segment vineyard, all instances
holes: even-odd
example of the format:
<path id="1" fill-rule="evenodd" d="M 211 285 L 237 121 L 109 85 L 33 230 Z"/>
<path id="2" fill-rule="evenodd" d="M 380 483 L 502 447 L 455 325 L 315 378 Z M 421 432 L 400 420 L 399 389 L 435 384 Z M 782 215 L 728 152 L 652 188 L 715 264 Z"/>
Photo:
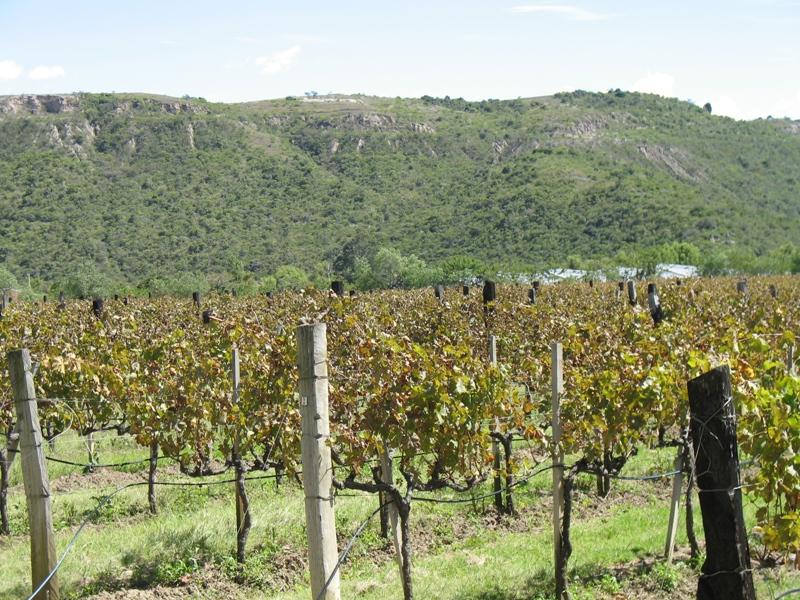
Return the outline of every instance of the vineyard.
<path id="1" fill-rule="evenodd" d="M 593 496 L 597 506 L 626 500 L 614 490 L 660 484 L 670 497 L 671 517 L 658 525 L 668 543 L 650 551 L 703 568 L 691 574 L 691 594 L 704 579 L 747 578 L 754 571 L 800 566 L 800 379 L 796 374 L 795 335 L 800 329 L 800 278 L 770 276 L 741 282 L 726 278 L 661 282 L 657 285 L 582 282 L 526 287 L 513 285 L 376 292 L 352 296 L 314 290 L 269 296 L 69 301 L 8 305 L 0 318 L 0 356 L 24 347 L 31 355 L 9 355 L 31 379 L 50 474 L 84 472 L 87 480 L 106 469 L 121 469 L 135 477 L 93 498 L 96 508 L 70 523 L 77 532 L 120 497 L 140 490 L 152 519 L 187 486 L 234 488 L 236 524 L 227 543 L 234 580 L 246 580 L 252 547 L 263 548 L 271 536 L 253 522 L 259 501 L 301 509 L 295 497 L 305 482 L 305 510 L 339 512 L 342 503 L 357 502 L 360 512 L 346 510 L 349 526 L 320 533 L 338 560 L 321 566 L 322 581 L 315 574 L 314 548 L 308 567 L 304 556 L 291 564 L 295 579 L 266 593 L 289 593 L 333 600 L 346 585 L 351 552 L 357 565 L 369 561 L 357 553 L 362 536 L 376 535 L 395 561 L 399 582 L 390 597 L 427 597 L 417 591 L 415 520 L 444 510 L 446 520 L 495 514 L 504 523 L 530 523 L 530 489 L 547 494 L 547 512 L 537 514 L 539 529 L 560 531 L 544 559 L 529 568 L 547 570 L 547 597 L 581 597 L 581 574 L 570 566 L 581 551 L 583 507 L 576 494 Z M 735 418 L 741 467 L 725 490 L 702 488 L 708 470 L 695 468 L 713 435 L 709 419 L 699 423 L 691 414 L 686 384 L 722 364 L 730 367 L 731 395 L 722 407 Z M 694 535 L 698 483 L 703 506 L 703 491 L 744 499 L 750 525 L 748 563 L 731 573 L 703 560 L 707 545 Z M 28 532 L 24 504 L 14 504 L 15 457 L 25 452 L 17 425 L 19 396 L 13 368 L 0 372 L 0 430 L 3 434 L 0 491 L 0 557 L 6 561 L 4 545 Z M 321 455 L 333 463 L 314 478 L 323 486 L 309 498 L 308 403 L 321 390 L 328 408 L 311 416 L 330 429 L 315 433 Z M 67 557 L 43 589 L 60 578 L 71 582 L 64 594 L 80 597 L 105 589 L 94 581 L 75 582 L 67 573 L 78 567 Z M 10 598 L 31 593 L 27 574 L 24 581 L 0 582 L 0 594 Z M 128 454 L 103 453 L 104 444 L 116 438 L 131 441 Z M 454 588 L 446 598 L 523 598 L 537 595 L 493 595 L 488 585 L 484 595 L 460 596 Z M 686 548 L 676 547 L 678 512 L 686 520 Z M 80 537 L 59 540 L 59 558 Z M 278 547 L 267 570 L 285 561 Z M 266 484 L 279 490 L 265 500 Z"/>

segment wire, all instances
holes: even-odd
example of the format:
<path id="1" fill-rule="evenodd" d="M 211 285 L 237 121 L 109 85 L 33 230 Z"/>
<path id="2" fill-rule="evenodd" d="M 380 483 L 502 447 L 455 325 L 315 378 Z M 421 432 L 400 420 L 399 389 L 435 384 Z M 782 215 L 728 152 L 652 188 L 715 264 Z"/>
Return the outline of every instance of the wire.
<path id="1" fill-rule="evenodd" d="M 347 557 L 355 542 L 359 538 L 363 531 L 374 516 L 380 512 L 383 508 L 391 503 L 391 501 L 381 505 L 371 513 L 367 519 L 360 524 L 352 538 L 350 539 L 340 555 L 335 566 L 316 598 L 316 600 L 321 600 L 324 596 L 325 592 L 341 566 Z"/>
<path id="2" fill-rule="evenodd" d="M 775 597 L 774 600 L 779 600 L 795 594 L 800 594 L 800 588 L 795 588 L 786 591 Z"/>
<path id="3" fill-rule="evenodd" d="M 121 467 L 149 462 L 152 460 L 160 461 L 161 460 L 175 460 L 167 456 L 161 456 L 154 459 L 149 458 L 138 460 L 115 463 L 80 463 L 58 458 L 57 457 L 45 456 L 46 461 L 87 469 L 96 468 L 108 468 Z M 17 454 L 21 454 L 21 451 L 16 449 L 9 449 L 9 452 Z"/>
<path id="4" fill-rule="evenodd" d="M 32 600 L 37 596 L 58 571 L 63 562 L 73 547 L 78 537 L 85 527 L 97 514 L 102 507 L 116 495 L 125 490 L 134 487 L 149 485 L 149 481 L 140 481 L 126 484 L 118 488 L 111 493 L 102 498 L 90 514 L 81 524 L 76 531 L 59 559 L 54 567 L 46 577 L 26 600 Z M 228 479 L 208 482 L 151 482 L 155 485 L 166 486 L 181 486 L 186 487 L 215 485 L 229 483 L 235 483 L 237 479 Z M 269 479 L 277 476 L 273 475 L 268 475 L 245 478 L 246 481 Z"/>
<path id="5" fill-rule="evenodd" d="M 455 498 L 445 499 L 439 499 L 428 496 L 412 496 L 412 500 L 440 504 L 455 504 L 470 503 L 485 499 L 491 498 L 506 491 L 502 489 L 478 496 L 462 499 Z M 562 464 L 548 465 L 538 469 L 535 469 L 524 477 L 516 480 L 510 485 L 505 488 L 510 489 L 524 484 L 537 475 L 549 470 L 560 467 L 565 468 L 572 468 Z"/>

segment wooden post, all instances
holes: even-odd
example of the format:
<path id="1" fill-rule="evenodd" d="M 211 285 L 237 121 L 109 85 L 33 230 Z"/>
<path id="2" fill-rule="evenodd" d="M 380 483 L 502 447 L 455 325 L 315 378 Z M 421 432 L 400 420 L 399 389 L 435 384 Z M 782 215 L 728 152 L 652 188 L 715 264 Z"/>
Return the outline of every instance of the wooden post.
<path id="1" fill-rule="evenodd" d="M 562 345 L 554 342 L 551 346 L 551 378 L 552 400 L 552 431 L 553 489 L 552 493 L 553 501 L 553 513 L 552 517 L 553 531 L 556 591 L 556 599 L 562 600 L 566 587 L 566 574 L 562 557 L 562 535 L 561 516 L 564 499 L 563 475 L 564 471 L 563 464 L 564 456 L 559 447 L 561 436 L 560 411 L 560 399 L 563 392 L 563 360 Z"/>
<path id="2" fill-rule="evenodd" d="M 778 295 L 777 288 L 774 284 L 770 284 L 769 287 L 770 296 L 774 299 L 776 299 Z"/>
<path id="3" fill-rule="evenodd" d="M 398 508 L 394 501 L 388 505 L 389 518 L 392 542 L 395 552 L 395 558 L 402 576 L 403 567 L 401 549 L 401 532 L 399 524 L 399 513 Z M 381 481 L 389 485 L 393 485 L 393 461 L 392 452 L 389 448 L 385 448 L 381 458 Z"/>
<path id="4" fill-rule="evenodd" d="M 434 286 L 434 293 L 435 297 L 441 301 L 443 301 L 444 297 L 444 287 L 442 284 L 438 284 Z"/>
<path id="5" fill-rule="evenodd" d="M 463 296 L 467 297 L 469 294 L 469 286 L 465 285 L 463 285 L 462 288 L 462 292 Z"/>
<path id="6" fill-rule="evenodd" d="M 494 438 L 492 440 L 493 466 L 493 485 L 494 503 L 495 507 L 499 513 L 504 512 L 503 498 L 502 493 L 501 460 L 500 453 L 500 445 L 498 439 Z M 496 337 L 490 334 L 488 337 L 488 356 L 489 364 L 493 365 L 496 364 Z M 499 421 L 495 418 L 495 434 L 499 433 Z"/>
<path id="7" fill-rule="evenodd" d="M 201 304 L 201 298 L 200 293 L 199 291 L 195 291 L 193 292 L 192 293 L 192 300 L 195 307 L 199 308 Z"/>
<path id="8" fill-rule="evenodd" d="M 19 435 L 15 427 L 9 428 L 9 434 L 6 444 L 0 452 L 0 534 L 6 535 L 10 535 L 10 528 L 7 510 L 7 496 L 8 492 L 10 471 L 17 453 L 19 439 Z"/>
<path id="9" fill-rule="evenodd" d="M 667 534 L 665 546 L 665 558 L 668 563 L 672 561 L 679 522 L 683 473 L 684 451 L 679 447 L 677 456 L 674 463 L 674 468 L 673 483 Z"/>
<path id="10" fill-rule="evenodd" d="M 748 290 L 747 280 L 742 280 L 737 282 L 736 288 L 738 293 L 743 294 L 747 294 Z"/>
<path id="11" fill-rule="evenodd" d="M 158 462 L 158 458 L 159 446 L 157 441 L 153 440 L 150 445 L 150 456 L 148 474 L 148 500 L 149 510 L 151 514 L 157 514 L 157 504 L 155 490 L 155 479 Z"/>
<path id="12" fill-rule="evenodd" d="M 787 371 L 787 375 L 794 376 L 796 371 L 794 363 L 795 360 L 794 355 L 794 345 L 790 344 L 787 348 L 786 363 Z"/>
<path id="13" fill-rule="evenodd" d="M 97 318 L 101 318 L 103 313 L 104 307 L 104 302 L 102 298 L 97 298 L 92 301 L 92 311 Z"/>
<path id="14" fill-rule="evenodd" d="M 35 591 L 55 568 L 56 562 L 56 555 L 48 476 L 42 444 L 43 440 L 39 425 L 37 406 L 30 355 L 27 349 L 9 351 L 8 358 L 10 376 L 16 410 L 17 426 L 20 435 L 19 444 L 24 486 L 28 510 L 31 546 L 32 588 Z M 56 600 L 60 597 L 57 576 L 53 575 L 44 585 L 39 593 L 34 596 L 34 600 Z"/>
<path id="15" fill-rule="evenodd" d="M 339 297 L 343 297 L 345 292 L 344 287 L 344 282 L 340 280 L 336 280 L 331 282 L 331 291 Z"/>
<path id="16" fill-rule="evenodd" d="M 234 429 L 232 455 L 235 471 L 235 485 L 237 557 L 238 563 L 244 563 L 246 543 L 251 527 L 251 517 L 249 509 L 249 501 L 245 486 L 245 470 L 241 460 L 239 426 L 237 422 Z M 240 393 L 240 358 L 238 348 L 234 345 L 232 349 L 231 371 L 232 383 L 232 406 L 238 406 Z"/>
<path id="17" fill-rule="evenodd" d="M 309 559 L 312 599 L 340 600 L 339 572 L 333 572 L 338 560 L 333 498 L 331 450 L 327 443 L 330 436 L 328 401 L 328 378 L 326 324 L 321 323 L 298 326 L 297 333 L 300 401 L 301 405 L 302 429 L 301 447 L 307 535 L 309 547 Z"/>
<path id="18" fill-rule="evenodd" d="M 616 299 L 618 299 L 621 297 L 624 290 L 625 285 L 624 281 L 620 281 L 619 280 L 617 289 L 615 295 Z"/>
<path id="19" fill-rule="evenodd" d="M 536 304 L 536 289 L 532 286 L 528 291 L 528 297 L 530 304 Z"/>
<path id="20" fill-rule="evenodd" d="M 493 281 L 488 281 L 488 280 L 484 283 L 483 294 L 483 301 L 484 305 L 496 301 L 497 294 L 496 289 L 496 283 Z"/>
<path id="21" fill-rule="evenodd" d="M 706 557 L 699 580 L 697 592 L 697 600 L 755 600 L 755 596 L 748 542 L 743 513 L 735 413 L 732 393 L 729 366 L 720 366 L 688 382 L 688 392 L 691 416 L 691 436 L 695 454 L 695 467 L 706 542 Z"/>
<path id="22" fill-rule="evenodd" d="M 657 291 L 656 283 L 650 283 L 648 286 L 648 304 L 650 313 L 655 325 L 659 324 L 663 321 L 664 315 L 663 310 L 660 304 L 660 300 Z"/>
<path id="23" fill-rule="evenodd" d="M 634 307 L 637 303 L 637 297 L 635 283 L 633 280 L 627 280 L 627 287 L 629 303 Z"/>
<path id="24" fill-rule="evenodd" d="M 85 472 L 94 472 L 94 467 L 93 465 L 97 462 L 96 458 L 96 447 L 94 438 L 92 430 L 87 434 L 85 442 L 87 451 L 88 463 L 89 463 L 85 468 Z"/>

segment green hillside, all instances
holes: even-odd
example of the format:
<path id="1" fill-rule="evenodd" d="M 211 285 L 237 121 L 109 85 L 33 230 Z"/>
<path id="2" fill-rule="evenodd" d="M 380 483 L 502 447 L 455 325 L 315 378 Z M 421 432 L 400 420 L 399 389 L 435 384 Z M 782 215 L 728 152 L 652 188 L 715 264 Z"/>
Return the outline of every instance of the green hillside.
<path id="1" fill-rule="evenodd" d="M 327 277 L 334 265 L 351 264 L 355 254 L 371 255 L 382 246 L 435 263 L 460 254 L 502 265 L 563 265 L 568 256 L 597 259 L 673 241 L 690 241 L 707 254 L 732 251 L 765 254 L 787 243 L 800 244 L 800 123 L 784 120 L 734 121 L 685 102 L 620 91 L 601 94 L 578 92 L 540 98 L 472 103 L 457 99 L 393 99 L 358 96 L 298 98 L 230 105 L 136 94 L 85 94 L 66 96 L 0 97 L 0 263 L 19 278 L 28 274 L 44 282 L 57 281 L 90 264 L 118 282 L 138 283 L 150 277 L 194 273 L 216 280 L 245 272 L 257 278 L 290 264 Z"/>

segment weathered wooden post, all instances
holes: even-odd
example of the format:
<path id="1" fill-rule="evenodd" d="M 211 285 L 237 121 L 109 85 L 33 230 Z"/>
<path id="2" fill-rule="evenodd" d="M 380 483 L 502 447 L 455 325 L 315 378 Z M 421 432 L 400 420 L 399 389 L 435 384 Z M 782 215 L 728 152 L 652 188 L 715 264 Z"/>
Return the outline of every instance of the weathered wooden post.
<path id="1" fill-rule="evenodd" d="M 770 296 L 774 299 L 776 299 L 778 295 L 777 288 L 774 284 L 770 284 L 769 287 Z"/>
<path id="2" fill-rule="evenodd" d="M 339 297 L 343 297 L 345 292 L 344 282 L 340 280 L 336 280 L 331 282 L 331 291 Z"/>
<path id="3" fill-rule="evenodd" d="M 30 354 L 26 348 L 9 352 L 8 361 L 19 435 L 19 448 L 29 519 L 31 550 L 32 581 L 33 591 L 42 586 L 38 594 L 34 595 L 34 600 L 56 600 L 60 597 L 57 576 L 53 572 L 57 561 L 55 546 L 48 474 L 42 444 L 43 438 L 40 430 Z"/>
<path id="4" fill-rule="evenodd" d="M 150 514 L 157 514 L 157 503 L 155 491 L 156 480 L 156 474 L 158 462 L 158 456 L 159 446 L 157 441 L 153 440 L 150 445 L 150 456 L 148 468 L 148 503 Z"/>
<path id="5" fill-rule="evenodd" d="M 794 356 L 795 349 L 793 344 L 789 344 L 787 348 L 786 364 L 787 370 L 787 375 L 794 376 L 796 371 L 795 364 L 795 354 Z"/>
<path id="6" fill-rule="evenodd" d="M 637 296 L 635 284 L 634 280 L 628 280 L 627 283 L 628 298 L 631 306 L 635 306 L 637 303 Z"/>
<path id="7" fill-rule="evenodd" d="M 434 286 L 434 294 L 437 299 L 441 302 L 444 298 L 444 287 L 442 284 L 438 284 Z"/>
<path id="8" fill-rule="evenodd" d="M 10 471 L 17 453 L 19 441 L 19 434 L 15 427 L 9 428 L 7 441 L 0 451 L 0 534 L 6 535 L 10 535 L 10 527 L 7 510 L 7 496 L 8 492 Z"/>
<path id="9" fill-rule="evenodd" d="M 494 503 L 496 510 L 500 513 L 504 512 L 502 492 L 501 462 L 499 441 L 493 436 L 492 441 L 493 465 L 493 489 Z M 496 337 L 490 334 L 488 337 L 488 360 L 491 365 L 496 364 Z M 499 434 L 499 421 L 495 418 L 495 434 Z"/>
<path id="10" fill-rule="evenodd" d="M 665 558 L 668 563 L 672 561 L 679 522 L 683 473 L 684 453 L 683 448 L 679 448 L 677 457 L 674 462 L 674 469 L 672 493 L 670 504 L 670 512 L 665 547 Z"/>
<path id="11" fill-rule="evenodd" d="M 237 562 L 244 563 L 246 543 L 251 527 L 251 517 L 249 509 L 249 499 L 247 495 L 245 484 L 245 470 L 241 457 L 239 428 L 237 424 L 234 432 L 232 454 L 235 472 L 236 525 L 237 531 Z M 238 406 L 240 396 L 240 358 L 238 349 L 235 345 L 232 349 L 231 371 L 232 383 L 232 406 Z"/>
<path id="12" fill-rule="evenodd" d="M 483 291 L 483 300 L 484 306 L 492 302 L 495 302 L 497 297 L 496 282 L 487 280 L 484 284 Z"/>
<path id="13" fill-rule="evenodd" d="M 657 291 L 657 287 L 655 283 L 648 283 L 648 304 L 650 313 L 655 325 L 659 325 L 663 321 L 664 315 L 663 311 Z"/>
<path id="14" fill-rule="evenodd" d="M 104 307 L 104 302 L 102 298 L 95 298 L 92 302 L 92 311 L 97 318 L 101 318 L 103 313 Z"/>
<path id="15" fill-rule="evenodd" d="M 462 285 L 462 293 L 464 297 L 470 296 L 469 295 L 470 289 L 468 285 Z"/>
<path id="16" fill-rule="evenodd" d="M 619 281 L 618 283 L 618 287 L 616 291 L 616 299 L 618 299 L 622 296 L 625 286 L 625 285 L 624 281 Z"/>
<path id="17" fill-rule="evenodd" d="M 561 437 L 560 410 L 560 399 L 563 393 L 563 358 L 562 345 L 558 343 L 552 343 L 551 349 L 552 433 L 553 487 L 552 491 L 553 503 L 553 513 L 552 517 L 553 531 L 556 596 L 557 600 L 563 600 L 566 590 L 566 568 L 562 550 L 562 512 L 564 501 L 564 480 L 563 453 L 559 446 Z"/>
<path id="18" fill-rule="evenodd" d="M 529 303 L 532 304 L 536 304 L 536 290 L 533 286 L 528 291 L 528 295 Z"/>
<path id="19" fill-rule="evenodd" d="M 199 291 L 196 291 L 192 292 L 192 301 L 195 307 L 199 308 L 201 304 L 201 296 Z"/>
<path id="20" fill-rule="evenodd" d="M 301 405 L 302 429 L 301 445 L 307 536 L 309 547 L 309 566 L 311 577 L 312 599 L 340 600 L 339 572 L 334 570 L 338 560 L 333 497 L 331 450 L 327 443 L 330 436 L 328 401 L 328 378 L 326 325 L 321 323 L 298 326 L 297 333 L 300 401 Z"/>
<path id="21" fill-rule="evenodd" d="M 697 591 L 697 600 L 755 600 L 755 595 L 747 536 L 743 513 L 735 413 L 732 393 L 729 366 L 721 366 L 687 382 L 691 416 L 690 427 L 695 456 L 695 467 L 706 542 L 706 557 L 699 580 Z"/>
<path id="22" fill-rule="evenodd" d="M 736 286 L 737 292 L 741 294 L 746 295 L 748 291 L 748 285 L 746 280 L 741 280 L 737 282 Z"/>
<path id="23" fill-rule="evenodd" d="M 391 537 L 395 553 L 395 559 L 400 570 L 402 581 L 403 565 L 401 549 L 402 539 L 402 534 L 399 522 L 399 513 L 397 505 L 393 501 L 388 504 L 388 509 Z M 393 466 L 393 458 L 391 449 L 385 447 L 381 459 L 381 481 L 389 485 L 394 485 Z M 387 495 L 383 497 L 386 502 Z"/>

